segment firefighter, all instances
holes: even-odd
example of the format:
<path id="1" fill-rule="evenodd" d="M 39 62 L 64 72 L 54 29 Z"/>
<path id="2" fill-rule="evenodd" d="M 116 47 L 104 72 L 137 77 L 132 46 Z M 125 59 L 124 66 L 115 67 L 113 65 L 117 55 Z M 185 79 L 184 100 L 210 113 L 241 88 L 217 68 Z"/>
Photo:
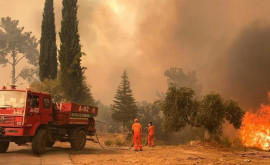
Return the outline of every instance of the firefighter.
<path id="1" fill-rule="evenodd" d="M 149 122 L 148 127 L 149 125 L 148 130 L 148 146 L 151 147 L 151 146 L 154 147 L 155 145 L 154 144 L 154 140 L 155 128 L 152 123 L 153 122 Z"/>
<path id="2" fill-rule="evenodd" d="M 133 139 L 135 150 L 133 151 L 138 151 L 138 147 L 139 148 L 141 152 L 142 150 L 141 135 L 142 131 L 142 127 L 140 123 L 139 124 L 138 119 L 134 119 L 134 124 L 132 126 Z"/>

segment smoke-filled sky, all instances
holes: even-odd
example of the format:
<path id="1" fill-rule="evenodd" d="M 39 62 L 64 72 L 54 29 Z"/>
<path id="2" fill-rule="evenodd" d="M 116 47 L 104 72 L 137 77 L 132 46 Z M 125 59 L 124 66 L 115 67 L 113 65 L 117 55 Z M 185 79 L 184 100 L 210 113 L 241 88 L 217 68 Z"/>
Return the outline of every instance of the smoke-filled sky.
<path id="1" fill-rule="evenodd" d="M 269 70 L 270 66 L 270 26 L 270 0 L 157 0 L 79 0 L 78 15 L 82 49 L 86 54 L 83 58 L 83 65 L 87 67 L 86 76 L 94 97 L 106 104 L 111 104 L 120 81 L 120 77 L 125 68 L 128 72 L 134 94 L 137 101 L 147 100 L 152 101 L 157 98 L 157 93 L 165 92 L 167 88 L 167 82 L 163 72 L 171 67 L 182 67 L 184 71 L 195 70 L 204 93 L 213 90 L 217 90 L 229 97 L 237 99 L 243 107 L 254 107 L 267 98 L 267 92 L 270 88 Z M 41 22 L 44 0 L 0 0 L 0 17 L 9 16 L 20 21 L 20 26 L 24 26 L 27 31 L 31 31 L 40 39 Z M 61 0 L 55 0 L 56 28 L 59 33 L 61 17 Z M 0 68 L 1 76 L 0 84 L 11 82 L 6 78 L 10 72 L 9 68 Z M 264 63 L 262 68 L 260 62 Z"/>

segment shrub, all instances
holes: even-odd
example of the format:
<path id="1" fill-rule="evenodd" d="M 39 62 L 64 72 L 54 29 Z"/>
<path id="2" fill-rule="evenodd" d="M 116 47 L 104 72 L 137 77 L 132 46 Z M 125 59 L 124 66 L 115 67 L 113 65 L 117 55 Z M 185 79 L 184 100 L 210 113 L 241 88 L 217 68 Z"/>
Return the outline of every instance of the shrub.
<path id="1" fill-rule="evenodd" d="M 115 145 L 117 146 L 121 146 L 123 143 L 120 138 L 116 138 L 115 141 Z"/>
<path id="2" fill-rule="evenodd" d="M 113 145 L 113 141 L 109 140 L 107 140 L 104 142 L 105 146 L 109 146 Z"/>
<path id="3" fill-rule="evenodd" d="M 236 150 L 245 150 L 246 148 L 242 143 L 242 142 L 239 138 L 235 138 L 232 142 L 232 148 Z"/>
<path id="4" fill-rule="evenodd" d="M 231 148 L 232 146 L 232 144 L 228 137 L 223 137 L 221 141 L 221 145 L 226 146 L 224 147 Z"/>

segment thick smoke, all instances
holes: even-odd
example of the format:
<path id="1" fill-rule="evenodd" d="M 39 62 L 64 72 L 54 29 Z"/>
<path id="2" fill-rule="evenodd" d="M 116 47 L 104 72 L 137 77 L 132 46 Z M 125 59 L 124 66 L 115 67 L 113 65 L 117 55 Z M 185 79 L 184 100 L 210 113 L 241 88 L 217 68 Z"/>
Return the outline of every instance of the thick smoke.
<path id="1" fill-rule="evenodd" d="M 270 26 L 263 24 L 259 22 L 255 22 L 247 28 L 243 30 L 233 43 L 231 47 L 228 52 L 228 60 L 227 64 L 228 72 L 228 78 L 227 82 L 228 86 L 228 92 L 233 96 L 239 99 L 242 105 L 248 108 L 257 108 L 262 103 L 267 101 L 268 96 L 267 94 L 270 90 L 270 78 L 269 74 L 270 68 Z"/>
<path id="2" fill-rule="evenodd" d="M 266 94 L 268 80 L 256 75 L 255 77 L 266 84 L 257 84 L 252 80 L 246 86 L 244 81 L 233 82 L 235 78 L 241 77 L 245 67 L 240 61 L 244 59 L 244 53 L 237 49 L 246 32 L 242 30 L 259 18 L 264 22 L 270 22 L 270 0 L 159 0 L 78 0 L 79 4 L 78 15 L 82 49 L 87 54 L 83 58 L 83 65 L 87 67 L 86 74 L 88 82 L 92 87 L 93 96 L 106 104 L 110 104 L 113 99 L 116 89 L 120 82 L 120 77 L 124 69 L 128 71 L 131 84 L 136 100 L 154 100 L 158 92 L 164 92 L 167 88 L 167 82 L 163 72 L 171 67 L 180 67 L 186 71 L 195 70 L 200 84 L 203 86 L 203 93 L 213 90 L 217 90 L 229 97 L 237 98 L 246 108 L 261 102 Z M 24 26 L 27 31 L 32 31 L 39 39 L 44 0 L 0 0 L 0 17 L 9 16 L 20 21 L 20 26 Z M 58 32 L 60 30 L 61 12 L 62 5 L 60 0 L 55 0 L 56 26 Z M 0 68 L 1 76 L 9 77 L 7 69 Z M 253 90 L 248 97 L 243 91 Z M 255 83 L 253 87 L 260 88 L 259 93 L 253 88 L 251 83 Z M 268 27 L 261 27 L 256 30 L 264 31 Z M 240 63 L 230 67 L 231 61 Z M 3 78 L 0 83 L 8 83 Z M 256 31 L 250 31 L 256 36 Z M 269 42 L 264 40 L 260 41 Z"/>
<path id="3" fill-rule="evenodd" d="M 264 14 L 269 12 L 269 7 L 265 6 L 270 1 L 264 1 L 260 3 L 256 3 L 252 0 L 244 1 L 226 1 L 204 0 L 188 1 L 184 0 L 160 1 L 157 6 L 155 0 L 149 0 L 141 3 L 138 21 L 139 25 L 138 38 L 139 36 L 138 44 L 143 56 L 143 60 L 147 65 L 152 64 L 152 68 L 162 68 L 162 70 L 171 66 L 175 66 L 182 67 L 187 70 L 196 70 L 200 83 L 204 86 L 203 90 L 205 93 L 211 90 L 217 90 L 227 96 L 238 100 L 245 110 L 261 103 L 267 95 L 267 88 L 268 78 L 262 78 L 266 76 L 265 72 L 259 72 L 263 69 L 255 69 L 259 75 L 252 78 L 260 77 L 261 88 L 258 93 L 255 88 L 258 88 L 258 83 L 251 87 L 254 81 L 251 81 L 244 84 L 247 79 L 240 76 L 241 72 L 245 73 L 245 66 L 243 66 L 241 59 L 232 59 L 238 55 L 244 58 L 245 54 L 240 55 L 235 51 L 233 47 L 238 47 L 239 41 L 243 34 L 242 30 L 259 18 L 264 22 L 268 22 L 270 17 Z M 239 64 L 239 68 L 229 66 L 232 60 Z M 261 49 L 266 52 L 269 50 L 254 45 L 252 49 Z M 261 42 L 265 45 L 270 44 L 262 38 Z M 257 58 L 255 54 L 249 53 L 249 58 L 253 57 Z M 159 71 L 151 77 L 160 77 Z M 250 31 L 251 35 L 256 35 L 256 30 Z M 147 7 L 154 6 L 150 13 Z M 239 94 L 240 89 L 246 91 Z M 255 89 L 252 92 L 248 92 L 251 88 Z M 265 60 L 266 65 L 270 62 Z M 247 71 L 253 69 L 252 66 Z M 258 62 L 263 59 L 257 59 Z M 240 78 L 235 80 L 236 76 Z M 243 78 L 241 82 L 239 79 Z"/>

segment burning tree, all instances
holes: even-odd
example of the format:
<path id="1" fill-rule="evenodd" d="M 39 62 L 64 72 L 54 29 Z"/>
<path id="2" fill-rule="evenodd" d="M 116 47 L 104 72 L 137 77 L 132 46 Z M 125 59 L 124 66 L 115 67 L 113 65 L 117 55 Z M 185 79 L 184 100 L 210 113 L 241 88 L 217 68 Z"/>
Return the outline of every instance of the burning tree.
<path id="1" fill-rule="evenodd" d="M 11 65 L 12 69 L 11 76 L 12 80 L 12 84 L 14 84 L 18 81 L 19 77 L 21 77 L 28 80 L 29 81 L 33 80 L 33 79 L 37 73 L 37 68 L 39 53 L 37 49 L 38 44 L 37 40 L 34 36 L 33 37 L 31 32 L 23 32 L 24 28 L 22 27 L 18 27 L 19 20 L 13 20 L 9 17 L 6 17 L 1 19 L 0 28 L 0 63 L 4 66 L 8 65 L 7 64 Z M 24 67 L 19 74 L 16 75 L 16 68 L 18 64 L 24 60 L 25 58 L 28 62 L 28 63 L 32 65 L 32 67 Z"/>
<path id="2" fill-rule="evenodd" d="M 161 109 L 164 115 L 164 125 L 166 130 L 178 132 L 188 125 L 194 127 L 201 127 L 205 129 L 211 135 L 216 134 L 221 136 L 222 130 L 222 125 L 226 119 L 228 121 L 237 129 L 240 129 L 242 119 L 245 112 L 239 107 L 237 102 L 232 100 L 224 100 L 217 92 L 213 92 L 204 96 L 202 100 L 195 99 L 195 92 L 190 88 L 183 87 L 179 88 L 172 84 L 167 91 L 165 100 L 162 103 Z"/>

